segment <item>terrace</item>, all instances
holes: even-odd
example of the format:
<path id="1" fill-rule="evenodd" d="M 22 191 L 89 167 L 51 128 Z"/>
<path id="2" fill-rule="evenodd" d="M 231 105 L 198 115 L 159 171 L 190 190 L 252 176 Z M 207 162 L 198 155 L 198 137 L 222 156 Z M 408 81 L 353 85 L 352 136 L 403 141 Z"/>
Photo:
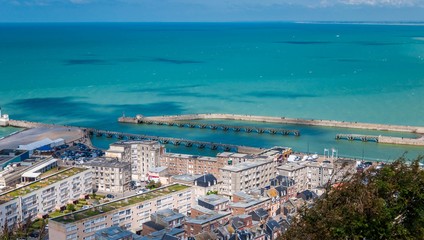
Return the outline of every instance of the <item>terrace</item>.
<path id="1" fill-rule="evenodd" d="M 167 195 L 168 194 L 186 189 L 190 187 L 185 185 L 177 184 L 172 185 L 164 187 L 151 191 L 145 193 L 139 194 L 125 198 L 124 198 L 88 209 L 77 212 L 72 213 L 59 217 L 50 220 L 66 224 L 74 222 L 94 216 L 125 207 L 143 202 L 148 200 Z"/>
<path id="2" fill-rule="evenodd" d="M 26 195 L 32 192 L 37 190 L 48 186 L 65 179 L 82 172 L 87 170 L 89 169 L 81 168 L 77 168 L 73 167 L 61 171 L 47 177 L 41 179 L 28 185 L 23 186 L 13 190 L 0 195 L 0 204 L 9 201 L 16 199 L 18 197 Z M 54 171 L 53 169 L 52 174 Z"/>

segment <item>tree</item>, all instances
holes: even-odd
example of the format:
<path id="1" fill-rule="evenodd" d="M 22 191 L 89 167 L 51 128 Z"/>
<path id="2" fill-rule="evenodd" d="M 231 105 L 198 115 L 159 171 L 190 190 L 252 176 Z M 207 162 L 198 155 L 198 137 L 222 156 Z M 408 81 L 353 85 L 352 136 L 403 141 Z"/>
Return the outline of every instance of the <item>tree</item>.
<path id="1" fill-rule="evenodd" d="M 71 212 L 75 211 L 76 209 L 75 210 L 75 205 L 73 204 L 67 204 L 66 210 L 70 211 Z"/>
<path id="2" fill-rule="evenodd" d="M 333 188 L 321 197 L 311 209 L 305 208 L 301 209 L 299 216 L 293 220 L 289 229 L 280 239 L 416 239 L 424 236 L 424 172 L 418 164 L 423 159 L 420 157 L 409 164 L 403 157 L 392 163 L 380 169 L 372 168 L 368 171 L 354 175 L 349 181 L 339 184 L 337 188 Z"/>

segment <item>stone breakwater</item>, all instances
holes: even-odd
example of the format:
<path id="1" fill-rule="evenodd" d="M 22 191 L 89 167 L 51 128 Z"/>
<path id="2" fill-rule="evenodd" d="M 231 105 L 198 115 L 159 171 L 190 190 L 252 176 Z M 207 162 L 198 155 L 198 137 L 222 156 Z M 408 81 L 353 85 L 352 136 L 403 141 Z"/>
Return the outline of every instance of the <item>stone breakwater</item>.
<path id="1" fill-rule="evenodd" d="M 189 115 L 158 116 L 149 117 L 145 117 L 139 116 L 135 118 L 129 118 L 128 121 L 137 121 L 137 118 L 142 118 L 150 120 L 165 121 L 181 121 L 194 120 L 215 119 L 230 120 L 251 121 L 272 123 L 291 124 L 300 125 L 319 126 L 330 127 L 349 128 L 371 130 L 385 131 L 406 132 L 411 133 L 424 134 L 424 127 L 416 126 L 393 125 L 385 124 L 363 123 L 357 122 L 343 121 L 327 120 L 305 119 L 295 118 L 277 117 L 261 116 L 247 115 L 225 114 L 191 114 Z"/>
<path id="2" fill-rule="evenodd" d="M 162 121 L 180 121 L 216 119 L 225 120 L 250 121 L 272 123 L 316 126 L 328 127 L 349 128 L 356 129 L 373 130 L 382 131 L 401 132 L 414 133 L 422 135 L 424 134 L 424 127 L 416 126 L 393 125 L 353 122 L 344 121 L 326 120 L 304 119 L 295 118 L 277 117 L 246 115 L 226 114 L 191 114 L 187 115 L 156 116 L 146 117 L 138 115 L 135 117 L 122 117 L 118 119 L 119 122 L 126 123 L 138 123 L 143 120 Z M 406 145 L 424 146 L 424 137 L 416 138 L 408 138 L 385 136 L 377 136 L 379 143 Z"/>

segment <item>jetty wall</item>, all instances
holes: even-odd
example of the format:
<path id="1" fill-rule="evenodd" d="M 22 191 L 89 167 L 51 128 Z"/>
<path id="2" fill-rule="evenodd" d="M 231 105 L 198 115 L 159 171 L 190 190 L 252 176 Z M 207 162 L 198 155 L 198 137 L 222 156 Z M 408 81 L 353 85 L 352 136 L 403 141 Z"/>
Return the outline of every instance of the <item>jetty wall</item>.
<path id="1" fill-rule="evenodd" d="M 379 136 L 378 138 L 378 142 L 381 143 L 391 144 L 410 145 L 420 146 L 424 146 L 424 139 L 423 137 L 415 139 L 411 138 L 392 137 L 388 136 Z"/>
<path id="2" fill-rule="evenodd" d="M 178 121 L 195 120 L 212 119 L 233 120 L 248 121 L 265 122 L 272 123 L 291 124 L 329 127 L 350 128 L 372 130 L 386 131 L 407 132 L 411 133 L 424 134 L 424 127 L 416 126 L 391 125 L 387 124 L 381 124 L 365 123 L 344 121 L 326 120 L 306 119 L 294 118 L 278 117 L 260 116 L 248 115 L 226 114 L 191 114 L 187 115 L 160 116 L 148 117 L 142 117 L 146 119 L 161 121 Z M 136 118 L 132 118 L 136 122 Z"/>

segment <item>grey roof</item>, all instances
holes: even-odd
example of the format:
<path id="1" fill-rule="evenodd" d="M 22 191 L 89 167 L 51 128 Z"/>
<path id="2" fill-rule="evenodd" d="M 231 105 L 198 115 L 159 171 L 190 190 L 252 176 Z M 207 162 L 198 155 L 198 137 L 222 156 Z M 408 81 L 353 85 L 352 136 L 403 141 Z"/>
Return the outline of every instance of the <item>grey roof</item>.
<path id="1" fill-rule="evenodd" d="M 152 221 L 148 221 L 142 224 L 145 225 L 157 231 L 163 230 L 164 228 L 163 226 L 156 223 Z"/>
<path id="2" fill-rule="evenodd" d="M 100 230 L 95 233 L 96 239 L 105 240 L 118 240 L 132 236 L 134 240 L 138 240 L 140 239 L 138 235 L 134 234 L 131 232 L 127 230 L 121 228 L 117 226 L 114 226 Z"/>
<path id="3" fill-rule="evenodd" d="M 268 231 L 272 231 L 276 229 L 280 229 L 281 227 L 279 223 L 273 219 L 270 219 L 266 224 L 267 229 Z"/>
<path id="4" fill-rule="evenodd" d="M 101 158 L 97 158 L 87 162 L 83 165 L 95 167 L 102 167 L 119 168 L 123 168 L 128 166 L 131 164 L 128 162 L 121 162 L 114 158 L 109 158 L 103 157 Z"/>
<path id="5" fill-rule="evenodd" d="M 153 232 L 146 236 L 141 237 L 140 240 L 176 240 L 179 239 L 173 236 L 175 236 L 183 233 L 184 231 L 184 229 L 178 228 L 173 228 L 171 229 L 164 229 L 159 231 Z"/>
<path id="6" fill-rule="evenodd" d="M 197 184 L 197 186 L 199 186 L 206 187 L 215 185 L 217 183 L 217 179 L 214 175 L 210 174 L 206 174 L 204 175 L 199 177 L 194 180 Z"/>
<path id="7" fill-rule="evenodd" d="M 226 166 L 220 169 L 222 170 L 234 172 L 238 172 L 243 171 L 260 166 L 272 163 L 272 160 L 258 160 L 260 161 L 248 162 L 244 162 L 236 165 Z"/>
<path id="8" fill-rule="evenodd" d="M 182 214 L 174 211 L 168 208 L 166 209 L 160 210 L 154 213 L 151 214 L 154 215 L 155 215 L 160 218 L 167 222 L 169 222 L 180 218 L 184 218 L 186 216 Z"/>
<path id="9" fill-rule="evenodd" d="M 186 223 L 191 223 L 198 224 L 202 225 L 209 222 L 222 218 L 232 214 L 229 212 L 218 212 L 220 213 L 208 214 L 198 216 L 195 218 L 188 218 L 186 221 Z"/>
<path id="10" fill-rule="evenodd" d="M 202 175 L 194 175 L 185 174 L 181 175 L 175 175 L 171 177 L 175 180 L 177 180 L 189 182 L 195 182 L 193 181 L 201 176 Z"/>
<path id="11" fill-rule="evenodd" d="M 211 195 L 201 196 L 197 199 L 212 205 L 215 206 L 224 203 L 229 202 L 229 199 L 218 195 L 212 194 Z"/>
<path id="12" fill-rule="evenodd" d="M 268 217 L 268 212 L 262 208 L 260 208 L 255 210 L 252 212 L 260 218 L 264 218 Z"/>

